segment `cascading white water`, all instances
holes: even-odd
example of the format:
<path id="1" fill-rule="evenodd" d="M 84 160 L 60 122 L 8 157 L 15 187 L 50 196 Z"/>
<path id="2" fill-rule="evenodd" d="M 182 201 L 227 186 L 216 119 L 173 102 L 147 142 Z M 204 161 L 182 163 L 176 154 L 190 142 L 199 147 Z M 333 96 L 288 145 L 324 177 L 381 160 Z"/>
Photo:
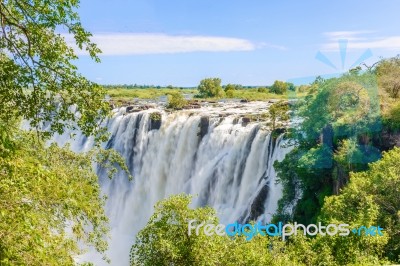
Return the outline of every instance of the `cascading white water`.
<path id="1" fill-rule="evenodd" d="M 112 138 L 104 146 L 117 150 L 125 159 L 134 179 L 131 183 L 122 171 L 111 181 L 100 169 L 98 173 L 103 192 L 108 196 L 106 211 L 111 223 L 111 238 L 108 255 L 114 265 L 129 265 L 129 250 L 138 231 L 145 226 L 153 211 L 153 207 L 156 202 L 171 195 L 183 192 L 196 195 L 192 207 L 209 205 L 215 208 L 222 223 L 229 223 L 237 221 L 260 220 L 267 223 L 277 208 L 277 202 L 281 196 L 281 186 L 275 182 L 276 176 L 273 166 L 274 161 L 283 159 L 290 148 L 282 147 L 281 136 L 276 139 L 271 137 L 270 131 L 256 122 L 246 123 L 245 119 L 237 119 L 245 114 L 258 114 L 268 111 L 265 103 L 258 102 L 242 104 L 226 103 L 220 106 L 173 112 L 168 114 L 159 109 L 154 109 L 128 114 L 125 107 L 115 111 L 114 116 L 106 123 Z M 70 141 L 74 151 L 82 151 L 91 148 L 91 140 L 79 135 L 74 140 L 70 140 L 68 132 L 54 138 L 60 145 Z M 80 259 L 93 262 L 97 265 L 105 264 L 97 254 L 89 253 Z M 150 116 L 155 112 L 162 114 L 161 125 Z"/>

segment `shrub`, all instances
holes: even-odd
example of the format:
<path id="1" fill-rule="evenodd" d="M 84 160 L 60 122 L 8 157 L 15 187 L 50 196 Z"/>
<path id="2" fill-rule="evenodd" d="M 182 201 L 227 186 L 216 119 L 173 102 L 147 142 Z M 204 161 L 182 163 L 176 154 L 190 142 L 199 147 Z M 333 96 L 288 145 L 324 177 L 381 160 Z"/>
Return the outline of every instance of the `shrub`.
<path id="1" fill-rule="evenodd" d="M 398 103 L 398 104 L 391 108 L 389 112 L 386 116 L 384 120 L 385 124 L 389 127 L 389 129 L 397 131 L 400 130 L 400 103 Z"/>
<path id="2" fill-rule="evenodd" d="M 288 89 L 288 85 L 287 83 L 282 81 L 276 80 L 272 86 L 270 88 L 270 92 L 278 94 L 285 94 Z"/>
<path id="3" fill-rule="evenodd" d="M 150 115 L 150 119 L 154 121 L 160 121 L 162 117 L 161 113 L 157 112 L 152 113 Z"/>
<path id="4" fill-rule="evenodd" d="M 168 103 L 167 108 L 176 109 L 180 109 L 184 107 L 187 103 L 187 100 L 185 100 L 182 94 L 178 92 L 173 92 L 175 93 L 170 93 L 168 96 Z"/>
<path id="5" fill-rule="evenodd" d="M 263 93 L 267 93 L 268 91 L 268 89 L 264 87 L 261 87 L 257 89 L 257 91 Z"/>
<path id="6" fill-rule="evenodd" d="M 219 78 L 207 78 L 202 80 L 201 80 L 199 85 L 198 88 L 199 93 L 201 98 L 214 97 L 222 97 L 223 95 L 223 91 L 221 85 L 221 79 Z"/>
<path id="7" fill-rule="evenodd" d="M 234 98 L 234 91 L 233 90 L 229 90 L 227 91 L 226 92 L 226 97 L 229 98 Z"/>

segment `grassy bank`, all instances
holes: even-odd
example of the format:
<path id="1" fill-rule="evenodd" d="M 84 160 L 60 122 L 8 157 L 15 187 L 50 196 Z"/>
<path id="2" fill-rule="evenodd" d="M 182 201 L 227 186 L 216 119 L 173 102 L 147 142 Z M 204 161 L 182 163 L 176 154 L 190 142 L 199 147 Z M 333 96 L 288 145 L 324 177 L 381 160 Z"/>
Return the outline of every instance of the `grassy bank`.
<path id="1" fill-rule="evenodd" d="M 106 88 L 108 94 L 111 98 L 113 102 L 119 104 L 128 103 L 136 99 L 145 99 L 156 100 L 161 97 L 166 96 L 170 94 L 179 93 L 188 95 L 194 98 L 199 93 L 197 89 L 187 88 L 120 88 Z M 251 101 L 266 101 L 272 99 L 287 99 L 287 94 L 277 94 L 268 92 L 261 92 L 256 88 L 243 88 L 245 89 L 235 90 L 228 94 L 224 94 L 222 98 L 233 99 L 245 99 Z M 218 98 L 195 98 L 202 101 L 213 101 L 218 100 Z M 303 95 L 301 93 L 298 97 Z"/>
<path id="2" fill-rule="evenodd" d="M 131 89 L 123 88 L 114 88 L 110 89 L 106 88 L 108 95 L 115 101 L 130 101 L 135 98 L 142 99 L 158 99 L 159 97 L 168 95 L 168 94 L 176 92 L 195 95 L 198 91 L 195 89 L 179 89 L 159 88 L 161 89 L 155 88 L 144 88 L 146 89 L 136 88 Z"/>

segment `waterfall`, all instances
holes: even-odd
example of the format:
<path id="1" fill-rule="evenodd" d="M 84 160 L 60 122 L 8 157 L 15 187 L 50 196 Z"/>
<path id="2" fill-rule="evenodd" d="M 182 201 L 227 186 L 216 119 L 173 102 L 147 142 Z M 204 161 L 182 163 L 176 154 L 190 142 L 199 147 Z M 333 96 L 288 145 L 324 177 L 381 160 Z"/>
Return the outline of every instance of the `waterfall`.
<path id="1" fill-rule="evenodd" d="M 138 231 L 145 226 L 152 213 L 156 202 L 171 195 L 183 192 L 195 195 L 192 207 L 209 205 L 216 209 L 220 222 L 225 224 L 237 221 L 259 220 L 267 223 L 275 211 L 282 192 L 280 184 L 276 184 L 276 174 L 273 166 L 274 160 L 282 160 L 290 148 L 281 146 L 284 142 L 281 137 L 274 138 L 268 129 L 259 122 L 252 122 L 242 117 L 251 114 L 256 121 L 257 114 L 266 113 L 266 103 L 255 102 L 238 105 L 225 103 L 221 106 L 211 106 L 193 110 L 185 110 L 168 113 L 159 108 L 130 113 L 124 107 L 114 111 L 114 116 L 105 122 L 111 137 L 104 147 L 116 149 L 125 158 L 130 171 L 134 177 L 133 181 L 129 181 L 123 172 L 119 173 L 111 181 L 102 170 L 98 170 L 99 180 L 103 192 L 108 196 L 106 212 L 110 219 L 111 233 L 110 247 L 107 255 L 112 261 L 111 265 L 129 265 L 129 250 Z M 77 133 L 75 140 L 70 140 L 70 132 L 54 138 L 60 145 L 70 142 L 74 151 L 83 151 L 92 147 L 92 140 Z M 100 266 L 104 263 L 98 255 L 89 252 L 83 256 L 82 260 L 89 260 Z M 161 115 L 161 121 L 155 121 L 151 116 L 156 112 Z"/>

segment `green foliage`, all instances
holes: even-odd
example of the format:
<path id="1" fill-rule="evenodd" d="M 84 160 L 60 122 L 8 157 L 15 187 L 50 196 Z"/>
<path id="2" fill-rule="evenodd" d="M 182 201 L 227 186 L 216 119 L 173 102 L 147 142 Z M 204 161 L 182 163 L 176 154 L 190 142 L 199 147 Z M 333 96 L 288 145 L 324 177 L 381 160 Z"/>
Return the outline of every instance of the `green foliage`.
<path id="1" fill-rule="evenodd" d="M 157 99 L 162 96 L 166 96 L 172 92 L 178 92 L 194 96 L 194 97 L 199 98 L 198 90 L 189 88 L 181 89 L 174 89 L 160 88 L 148 86 L 134 87 L 128 85 L 124 86 L 121 85 L 117 86 L 105 86 L 107 95 L 109 95 L 111 99 L 111 102 L 117 105 L 128 104 L 132 103 L 135 98 L 140 99 Z M 245 88 L 238 85 L 234 85 L 236 89 L 230 89 L 225 91 L 225 97 L 229 98 L 240 99 L 247 99 L 253 101 L 264 101 L 272 99 L 285 99 L 287 95 L 280 95 L 263 90 L 260 92 L 258 88 Z M 201 100 L 207 101 L 208 100 L 214 100 L 218 97 L 212 97 L 210 98 L 202 98 Z M 305 93 L 298 93 L 298 97 L 303 97 Z"/>
<path id="2" fill-rule="evenodd" d="M 399 131 L 400 129 L 400 103 L 397 103 L 391 108 L 385 116 L 384 118 L 384 122 L 387 127 L 391 130 L 395 131 Z"/>
<path id="3" fill-rule="evenodd" d="M 234 91 L 232 90 L 227 90 L 225 94 L 227 98 L 234 98 Z"/>
<path id="4" fill-rule="evenodd" d="M 281 163 L 276 162 L 275 166 L 284 189 L 284 194 L 279 203 L 278 212 L 274 218 L 278 219 L 301 222 L 306 224 L 320 220 L 324 222 L 349 223 L 355 226 L 364 225 L 379 225 L 387 230 L 384 237 L 370 239 L 353 236 L 349 239 L 315 240 L 321 244 L 328 245 L 331 250 L 331 256 L 335 257 L 339 265 L 356 262 L 348 259 L 356 257 L 364 258 L 358 264 L 372 264 L 375 259 L 387 257 L 392 261 L 399 262 L 399 220 L 398 178 L 400 177 L 399 152 L 397 148 L 389 152 L 380 161 L 381 151 L 373 140 L 381 137 L 382 128 L 380 124 L 381 111 L 385 110 L 385 126 L 390 130 L 398 130 L 400 109 L 387 88 L 396 84 L 393 80 L 390 86 L 383 81 L 395 72 L 397 67 L 396 59 L 381 61 L 375 71 L 355 72 L 327 80 L 317 79 L 308 90 L 310 94 L 299 101 L 300 105 L 297 115 L 303 119 L 299 127 L 292 135 L 296 146 Z M 297 201 L 297 204 L 293 212 L 287 208 Z M 329 127 L 333 130 L 329 134 Z"/>
<path id="5" fill-rule="evenodd" d="M 363 147 L 359 144 L 358 144 L 356 139 L 351 138 L 349 139 L 345 139 L 339 142 L 333 158 L 336 163 L 336 165 L 340 167 L 346 173 L 362 171 L 367 169 L 366 163 L 377 161 L 380 157 L 380 154 L 372 151 L 368 151 L 373 147 Z"/>
<path id="6" fill-rule="evenodd" d="M 328 111 L 331 115 L 332 121 L 338 127 L 344 125 L 344 126 L 357 124 L 362 119 L 374 119 L 376 115 L 380 115 L 377 95 L 372 95 L 373 91 L 368 91 L 369 84 L 362 84 L 362 80 L 351 80 L 347 81 L 346 78 L 344 81 L 336 83 L 334 89 L 329 95 L 328 104 Z M 377 91 L 377 86 L 374 87 Z"/>
<path id="7" fill-rule="evenodd" d="M 6 123 L 0 119 L 0 157 L 5 157 L 9 156 L 15 152 L 15 144 L 13 140 L 12 132 L 14 132 L 17 130 L 17 126 L 15 126 L 19 123 L 13 122 L 15 121 Z"/>
<path id="8" fill-rule="evenodd" d="M 52 144 L 46 149 L 43 142 L 37 140 L 33 133 L 17 131 L 18 132 L 9 132 L 9 141 L 13 141 L 13 152 L 0 158 L 0 265 L 74 265 L 73 257 L 82 252 L 82 244 L 93 246 L 97 251 L 104 253 L 107 247 L 108 220 L 103 210 L 104 200 L 101 196 L 97 177 L 92 168 L 92 157 L 87 154 L 76 154 L 65 148 L 60 148 Z"/>
<path id="9" fill-rule="evenodd" d="M 201 80 L 199 85 L 198 87 L 199 95 L 201 98 L 218 97 L 216 98 L 222 97 L 224 92 L 223 91 L 221 85 L 221 79 L 219 78 L 208 78 Z"/>
<path id="10" fill-rule="evenodd" d="M 357 66 L 357 67 L 350 69 L 349 72 L 351 75 L 359 75 L 361 73 L 362 69 L 362 68 L 361 66 Z"/>
<path id="11" fill-rule="evenodd" d="M 325 79 L 320 76 L 317 76 L 316 78 L 311 85 L 320 85 L 324 83 L 325 81 Z"/>
<path id="12" fill-rule="evenodd" d="M 274 266 L 293 265 L 326 265 L 330 266 L 349 265 L 376 265 L 387 261 L 381 255 L 382 245 L 387 239 L 378 237 L 374 239 L 364 236 L 356 237 L 352 236 L 344 237 L 319 236 L 315 238 L 304 237 L 300 232 L 297 236 L 293 236 L 287 241 L 281 241 L 279 237 L 257 236 L 248 241 L 242 236 L 229 237 L 216 235 L 206 236 L 203 230 L 199 230 L 199 235 L 195 235 L 195 229 L 188 236 L 188 222 L 195 219 L 199 225 L 201 222 L 217 225 L 218 220 L 213 209 L 206 207 L 193 209 L 189 208 L 191 196 L 180 194 L 161 201 L 155 207 L 155 211 L 145 228 L 140 231 L 130 253 L 131 265 L 256 265 L 270 265 Z"/>
<path id="13" fill-rule="evenodd" d="M 273 85 L 269 88 L 269 91 L 276 94 L 285 94 L 287 91 L 289 87 L 289 83 L 284 82 L 282 81 L 276 80 Z"/>
<path id="14" fill-rule="evenodd" d="M 159 202 L 155 207 L 155 211 L 145 228 L 140 231 L 136 238 L 136 243 L 132 246 L 130 256 L 131 265 L 244 265 L 285 265 L 284 262 L 289 263 L 289 260 L 274 258 L 272 253 L 270 253 L 267 247 L 270 243 L 270 239 L 265 237 L 255 237 L 251 241 L 247 241 L 242 237 L 238 237 L 231 239 L 226 236 L 219 236 L 215 234 L 207 237 L 202 229 L 197 236 L 194 231 L 189 237 L 188 232 L 188 222 L 195 219 L 199 224 L 203 222 L 216 225 L 219 223 L 214 210 L 208 207 L 192 209 L 188 207 L 192 197 L 183 194 L 172 196 L 168 199 Z"/>
<path id="15" fill-rule="evenodd" d="M 296 86 L 292 83 L 287 83 L 287 89 L 290 91 L 294 91 L 292 92 L 296 91 Z"/>
<path id="16" fill-rule="evenodd" d="M 188 234 L 187 223 L 191 220 L 195 219 L 200 222 L 209 221 L 214 224 L 218 223 L 214 211 L 210 208 L 189 209 L 188 206 L 191 200 L 190 196 L 178 195 L 167 200 L 159 202 L 155 207 L 155 212 L 149 221 L 147 226 L 138 233 L 135 244 L 132 247 L 130 256 L 131 260 L 131 265 L 165 265 L 169 264 L 182 265 L 193 265 L 197 259 L 195 249 L 206 248 L 212 248 L 212 246 L 198 246 L 199 238 L 204 238 L 204 236 L 195 237 L 197 236 L 189 237 Z"/>
<path id="17" fill-rule="evenodd" d="M 327 222 L 345 222 L 357 226 L 363 225 L 367 226 L 372 225 L 384 227 L 384 238 L 375 238 L 359 243 L 364 249 L 380 251 L 383 249 L 385 255 L 398 263 L 400 262 L 400 195 L 399 191 L 400 183 L 400 148 L 395 148 L 383 154 L 383 158 L 375 163 L 370 164 L 370 169 L 364 172 L 352 173 L 350 177 L 350 183 L 342 190 L 340 195 L 330 197 L 326 199 L 322 212 L 322 219 Z"/>
<path id="18" fill-rule="evenodd" d="M 392 98 L 396 98 L 400 97 L 400 78 L 399 80 L 400 72 L 400 57 L 398 56 L 393 58 L 382 60 L 379 62 L 376 68 L 376 71 L 379 82 L 380 87 Z"/>
<path id="19" fill-rule="evenodd" d="M 375 161 L 380 158 L 380 151 L 372 147 L 368 141 L 372 135 L 380 132 L 380 116 L 378 90 L 374 73 L 364 73 L 357 75 L 345 75 L 339 78 L 333 78 L 328 80 L 318 79 L 313 83 L 311 93 L 303 99 L 298 99 L 299 107 L 296 114 L 302 118 L 302 123 L 293 135 L 297 148 L 290 153 L 288 158 L 296 158 L 294 163 L 290 163 L 288 168 L 286 160 L 280 163 L 276 163 L 276 168 L 285 187 L 297 183 L 297 190 L 302 190 L 302 196 L 299 200 L 294 213 L 293 219 L 307 224 L 316 221 L 319 211 L 322 206 L 324 197 L 338 192 L 348 182 L 349 172 L 365 170 L 369 162 Z M 283 189 L 291 193 L 282 198 L 279 216 L 285 216 L 284 206 L 293 202 L 295 193 L 292 188 Z"/>
<path id="20" fill-rule="evenodd" d="M 293 215 L 294 209 L 289 206 L 295 206 L 297 202 L 299 196 L 298 191 L 301 185 L 299 176 L 297 173 L 297 163 L 302 155 L 302 151 L 296 146 L 292 151 L 285 156 L 281 163 L 277 162 L 278 161 L 274 162 L 274 167 L 277 172 L 277 177 L 278 181 L 282 186 L 283 190 L 282 197 L 278 202 L 278 207 L 277 211 L 272 220 L 272 222 L 276 223 L 280 221 L 284 222 L 293 221 Z M 296 220 L 300 223 L 302 221 Z"/>
<path id="21" fill-rule="evenodd" d="M 104 90 L 80 75 L 72 62 L 78 58 L 72 48 L 68 46 L 63 36 L 55 32 L 57 28 L 64 27 L 75 40 L 76 45 L 81 49 L 85 49 L 95 61 L 100 61 L 96 54 L 101 51 L 89 39 L 91 34 L 83 29 L 76 11 L 79 2 L 74 0 L 60 1 L 13 1 L 1 1 L 0 7 L 0 102 L 5 103 L 0 106 L 1 119 L 6 121 L 16 117 L 23 117 L 31 122 L 31 126 L 39 128 L 44 121 L 50 122 L 50 132 L 62 133 L 65 127 L 79 127 L 85 135 L 91 135 L 100 134 L 98 125 L 101 120 L 109 111 L 108 105 L 104 100 Z M 70 105 L 74 105 L 81 115 L 76 117 Z"/>
<path id="22" fill-rule="evenodd" d="M 298 162 L 298 167 L 302 169 L 306 169 L 308 170 L 304 170 L 308 173 L 320 173 L 321 169 L 328 168 L 332 167 L 332 151 L 326 145 L 318 144 L 318 145 L 312 148 L 305 152 Z"/>
<path id="23" fill-rule="evenodd" d="M 168 95 L 168 103 L 167 108 L 176 109 L 180 109 L 187 105 L 187 102 L 181 93 L 177 92 L 173 92 Z"/>
<path id="24" fill-rule="evenodd" d="M 239 90 L 243 89 L 243 86 L 238 84 L 228 84 L 224 86 L 224 91 L 226 92 L 230 90 Z"/>
<path id="25" fill-rule="evenodd" d="M 266 101 L 272 99 L 287 99 L 287 95 L 281 95 L 273 93 L 267 92 L 260 92 L 259 93 L 258 88 L 242 88 L 244 89 L 234 90 L 230 90 L 226 92 L 227 96 L 230 92 L 232 96 L 228 98 L 232 98 L 241 99 L 246 99 L 250 101 Z"/>
<path id="26" fill-rule="evenodd" d="M 328 125 L 332 125 L 337 136 L 349 136 L 379 130 L 380 113 L 378 91 L 375 76 L 368 73 L 358 76 L 350 76 L 346 75 L 339 78 L 333 78 L 323 82 L 318 85 L 318 90 L 316 94 L 308 96 L 298 115 L 305 119 L 302 125 L 302 129 L 306 134 L 307 141 L 312 141 L 317 139 L 322 129 Z"/>
<path id="27" fill-rule="evenodd" d="M 301 93 L 308 92 L 310 90 L 311 86 L 312 85 L 302 85 L 298 87 L 297 90 L 300 94 Z"/>
<path id="28" fill-rule="evenodd" d="M 287 101 L 279 101 L 279 102 L 272 104 L 268 110 L 267 114 L 271 121 L 271 124 L 272 130 L 275 130 L 277 126 L 277 123 L 282 124 L 280 123 L 286 122 L 288 121 L 290 117 L 288 113 L 289 111 L 289 105 Z"/>
<path id="29" fill-rule="evenodd" d="M 162 116 L 160 112 L 154 112 L 150 114 L 150 119 L 154 121 L 160 121 L 162 118 Z"/>
<path id="30" fill-rule="evenodd" d="M 86 135 L 95 136 L 96 145 L 106 138 L 105 129 L 100 127 L 102 121 L 109 113 L 109 105 L 105 100 L 105 90 L 81 76 L 73 62 L 78 58 L 72 48 L 68 46 L 63 35 L 56 33 L 56 29 L 64 28 L 74 40 L 79 49 L 85 49 L 94 61 L 99 62 L 97 55 L 100 51 L 89 39 L 91 34 L 83 29 L 76 11 L 80 1 L 71 0 L 61 1 L 26 1 L 13 0 L 0 2 L 0 177 L 0 265 L 75 265 L 74 257 L 82 253 L 84 248 L 92 247 L 103 255 L 107 247 L 108 222 L 103 209 L 105 199 L 101 196 L 97 178 L 92 167 L 93 161 L 107 168 L 110 177 L 115 173 L 117 166 L 123 170 L 128 171 L 123 159 L 113 150 L 104 151 L 97 147 L 86 154 L 76 154 L 70 151 L 68 147 L 61 148 L 53 144 L 49 146 L 44 144 L 44 140 L 56 132 L 62 134 L 66 128 L 80 130 Z M 19 130 L 21 118 L 26 120 L 37 130 L 30 132 Z M 43 124 L 50 125 L 50 130 L 41 131 Z"/>
<path id="31" fill-rule="evenodd" d="M 87 152 L 87 154 L 93 162 L 96 162 L 98 166 L 102 168 L 111 180 L 115 174 L 120 170 L 126 173 L 129 180 L 133 180 L 133 176 L 130 173 L 124 158 L 116 151 L 112 149 L 107 149 L 107 150 L 97 147 Z"/>
<path id="32" fill-rule="evenodd" d="M 261 87 L 257 89 L 257 91 L 263 93 L 267 93 L 268 91 L 269 90 L 265 87 Z"/>
<path id="33" fill-rule="evenodd" d="M 138 88 L 134 87 L 130 88 L 118 87 L 106 87 L 106 93 L 110 96 L 113 103 L 120 104 L 132 102 L 135 98 L 142 99 L 157 99 L 163 96 L 167 96 L 168 94 L 175 93 L 182 93 L 194 95 L 198 92 L 197 89 L 185 89 L 181 90 L 174 88 L 171 89 L 167 88 L 158 88 L 154 87 Z"/>
<path id="34" fill-rule="evenodd" d="M 304 224 L 315 223 L 319 214 L 319 211 L 323 204 L 324 197 L 332 194 L 332 186 L 331 173 L 326 169 L 327 165 L 331 165 L 331 152 L 326 146 L 320 145 L 309 150 L 305 150 L 300 147 L 296 147 L 293 151 L 288 154 L 282 162 L 275 162 L 274 165 L 279 177 L 279 181 L 283 186 L 284 194 L 282 198 L 279 202 L 279 207 L 275 219 L 280 218 L 286 221 L 296 221 Z M 297 204 L 294 210 L 286 210 L 287 206 L 292 206 L 293 202 Z M 288 218 L 288 212 L 292 212 L 292 216 Z"/>

